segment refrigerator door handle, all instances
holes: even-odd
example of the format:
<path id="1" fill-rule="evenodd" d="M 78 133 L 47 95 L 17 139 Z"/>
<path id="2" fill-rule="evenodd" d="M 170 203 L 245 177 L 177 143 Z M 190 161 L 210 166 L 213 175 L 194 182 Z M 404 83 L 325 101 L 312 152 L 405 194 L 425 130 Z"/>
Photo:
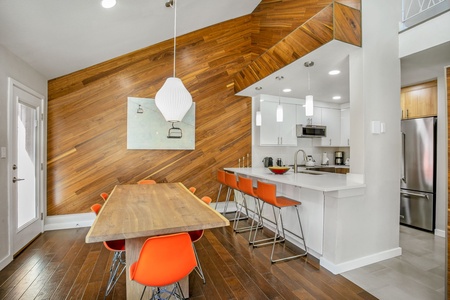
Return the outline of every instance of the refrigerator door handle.
<path id="1" fill-rule="evenodd" d="M 427 194 L 422 194 L 409 192 L 401 191 L 401 194 L 413 196 L 425 198 L 428 200 L 429 200 L 429 198 Z"/>
<path id="2" fill-rule="evenodd" d="M 406 183 L 406 170 L 405 155 L 405 151 L 406 147 L 405 146 L 405 142 L 406 136 L 404 132 L 400 132 L 402 133 L 402 162 L 401 160 L 402 166 L 401 171 L 402 169 L 402 175 L 401 180 Z"/>

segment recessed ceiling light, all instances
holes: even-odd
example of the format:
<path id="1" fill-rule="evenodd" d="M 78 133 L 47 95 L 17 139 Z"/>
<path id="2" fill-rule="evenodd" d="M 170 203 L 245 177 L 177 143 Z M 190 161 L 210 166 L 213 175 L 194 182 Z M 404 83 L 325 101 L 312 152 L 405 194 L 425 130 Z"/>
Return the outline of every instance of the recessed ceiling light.
<path id="1" fill-rule="evenodd" d="M 284 90 L 283 88 L 283 92 L 288 93 L 292 91 L 293 90 L 289 88 L 285 88 Z"/>
<path id="2" fill-rule="evenodd" d="M 335 100 L 340 100 L 341 98 L 341 96 L 333 96 L 332 99 Z"/>
<path id="3" fill-rule="evenodd" d="M 340 74 L 340 70 L 331 70 L 331 72 L 330 70 L 328 74 L 331 75 L 335 75 Z"/>
<path id="4" fill-rule="evenodd" d="M 116 4 L 116 0 L 102 0 L 102 2 L 101 3 L 104 8 L 111 8 L 115 6 Z"/>
<path id="5" fill-rule="evenodd" d="M 254 88 L 256 89 L 254 90 L 259 90 L 257 91 L 262 90 L 262 87 L 258 86 Z"/>

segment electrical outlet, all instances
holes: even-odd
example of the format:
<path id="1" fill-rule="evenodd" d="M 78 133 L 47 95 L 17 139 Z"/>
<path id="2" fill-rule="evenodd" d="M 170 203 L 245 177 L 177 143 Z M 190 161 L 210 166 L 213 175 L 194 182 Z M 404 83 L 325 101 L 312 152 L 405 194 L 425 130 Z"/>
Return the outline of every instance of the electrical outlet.
<path id="1" fill-rule="evenodd" d="M 0 147 L 0 158 L 4 159 L 5 157 L 6 159 L 6 147 Z"/>

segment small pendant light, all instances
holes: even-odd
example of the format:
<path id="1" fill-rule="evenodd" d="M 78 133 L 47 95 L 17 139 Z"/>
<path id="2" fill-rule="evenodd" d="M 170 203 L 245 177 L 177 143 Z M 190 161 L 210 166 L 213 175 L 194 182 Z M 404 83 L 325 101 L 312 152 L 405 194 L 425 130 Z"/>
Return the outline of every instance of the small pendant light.
<path id="1" fill-rule="evenodd" d="M 261 126 L 262 122 L 262 120 L 261 111 L 257 111 L 256 114 L 256 126 Z"/>
<path id="2" fill-rule="evenodd" d="M 192 104 L 192 97 L 179 78 L 176 77 L 176 27 L 176 4 L 178 0 L 170 0 L 166 2 L 166 7 L 174 7 L 174 50 L 173 73 L 173 77 L 169 77 L 161 88 L 156 94 L 155 99 L 155 103 L 158 109 L 160 110 L 166 121 L 173 123 L 176 122 L 181 122 L 183 118 L 190 108 Z"/>
<path id="3" fill-rule="evenodd" d="M 279 122 L 283 122 L 283 106 L 281 105 L 280 94 L 279 92 L 279 104 L 277 105 L 276 114 L 276 121 Z M 282 76 L 277 76 L 276 79 L 280 81 L 285 78 Z M 281 85 L 280 88 L 281 90 Z"/>
<path id="4" fill-rule="evenodd" d="M 305 115 L 308 116 L 313 116 L 313 110 L 314 106 L 313 101 L 313 95 L 310 94 L 305 97 Z M 304 63 L 304 66 L 308 68 L 314 66 L 314 62 L 312 61 L 308 61 Z M 307 77 L 308 83 L 308 93 L 310 93 L 310 78 L 309 69 L 308 71 L 308 79 Z"/>

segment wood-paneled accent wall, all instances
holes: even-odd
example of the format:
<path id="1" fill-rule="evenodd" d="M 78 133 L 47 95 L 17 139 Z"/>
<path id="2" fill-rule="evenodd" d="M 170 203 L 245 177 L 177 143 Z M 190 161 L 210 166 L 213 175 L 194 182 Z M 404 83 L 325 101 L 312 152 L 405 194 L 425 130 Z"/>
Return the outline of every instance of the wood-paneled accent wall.
<path id="1" fill-rule="evenodd" d="M 244 69 L 235 75 L 235 91 L 239 92 L 251 85 L 279 70 L 334 39 L 358 46 L 361 46 L 361 14 L 360 10 L 337 2 L 331 2 L 294 30 L 255 59 Z M 318 5 L 313 8 L 318 9 L 322 6 Z M 325 2 L 319 2 L 319 3 L 323 5 Z"/>
<path id="2" fill-rule="evenodd" d="M 126 150 L 127 97 L 144 97 L 153 98 L 168 76 L 172 76 L 173 41 L 169 40 L 49 81 L 48 128 L 48 184 L 47 215 L 58 215 L 88 212 L 91 205 L 102 201 L 98 195 L 104 191 L 109 192 L 117 184 L 135 183 L 143 178 L 152 178 L 159 182 L 181 182 L 188 186 L 196 186 L 198 196 L 208 195 L 215 198 L 219 186 L 215 179 L 217 169 L 228 166 L 237 166 L 239 159 L 251 153 L 251 99 L 234 95 L 234 76 L 244 68 L 266 48 L 278 43 L 290 29 L 298 27 L 298 23 L 316 10 L 318 6 L 332 1 L 263 0 L 253 14 L 209 27 L 177 38 L 177 77 L 181 78 L 196 102 L 196 146 L 194 151 L 154 150 Z M 276 23 L 271 19 L 277 12 Z M 352 3 L 360 3 L 355 0 L 346 0 Z"/>

